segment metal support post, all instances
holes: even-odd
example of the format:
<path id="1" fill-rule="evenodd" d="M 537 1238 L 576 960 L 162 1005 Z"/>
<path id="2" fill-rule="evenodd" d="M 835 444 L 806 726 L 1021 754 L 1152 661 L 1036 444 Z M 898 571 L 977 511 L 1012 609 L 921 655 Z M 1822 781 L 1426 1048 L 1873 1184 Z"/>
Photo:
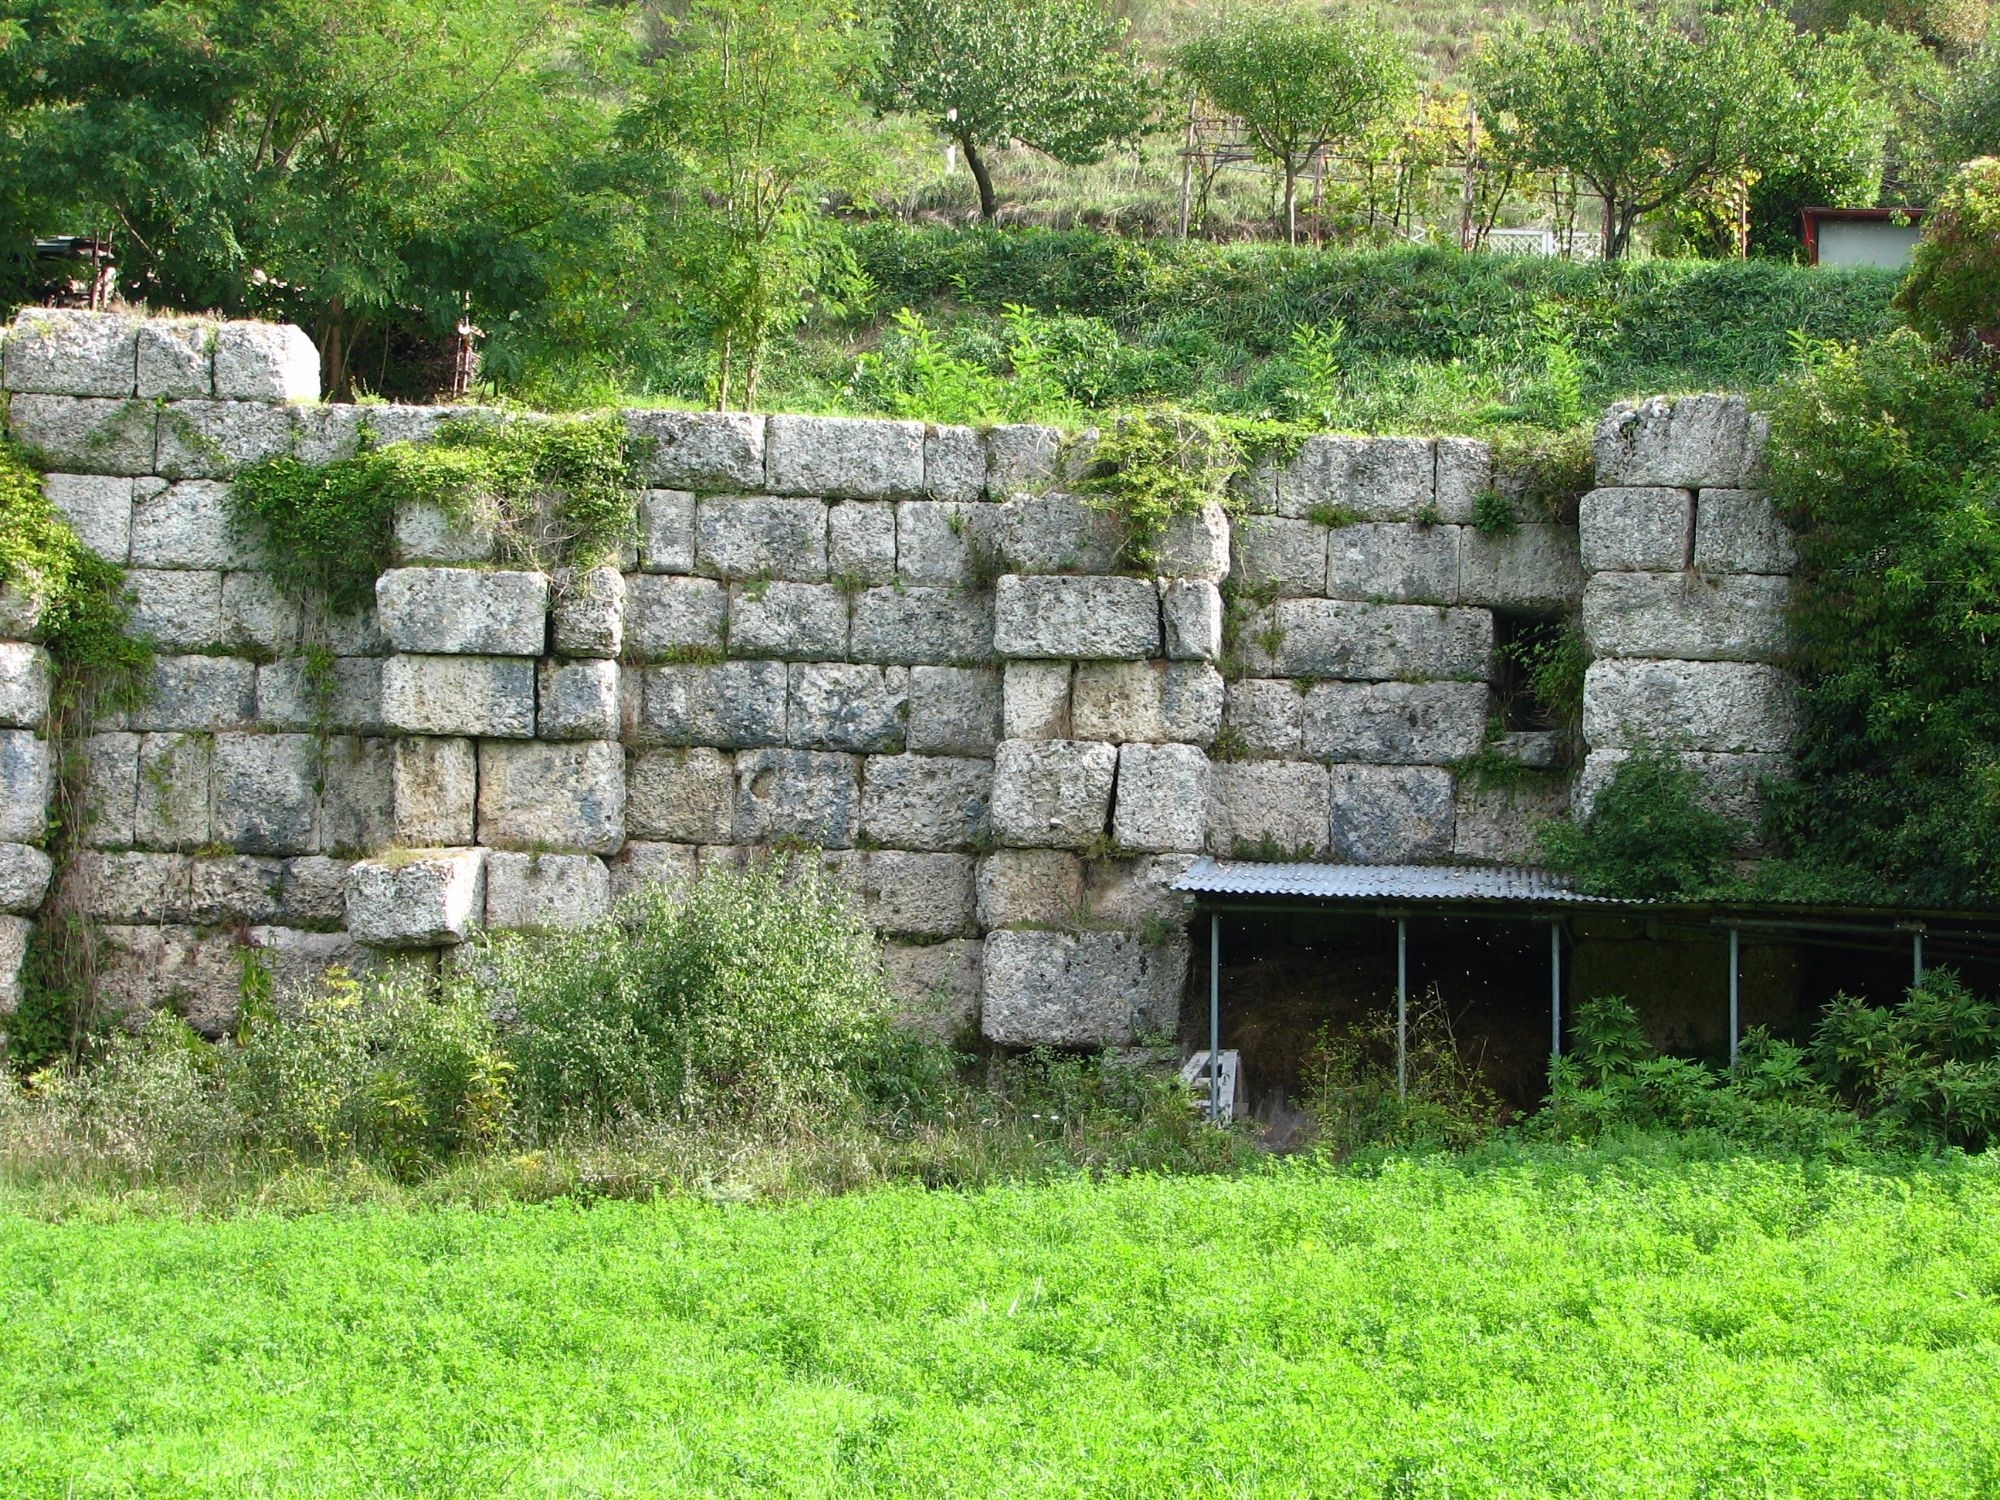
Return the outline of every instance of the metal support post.
<path id="1" fill-rule="evenodd" d="M 1559 919 L 1550 919 L 1551 1020 L 1551 1058 L 1560 1058 L 1562 1050 L 1562 972 L 1561 929 Z"/>
<path id="2" fill-rule="evenodd" d="M 1212 910 L 1211 917 L 1210 985 L 1209 1006 L 1209 1049 L 1208 1062 L 1210 1107 L 1209 1118 L 1212 1124 L 1220 1121 L 1219 1025 L 1220 913 Z"/>
<path id="3" fill-rule="evenodd" d="M 1407 920 L 1399 915 L 1397 922 L 1397 1015 L 1396 1060 L 1398 1099 L 1406 1097 L 1407 1089 Z"/>
<path id="4" fill-rule="evenodd" d="M 1913 932 L 1913 983 L 1921 984 L 1925 976 L 1924 934 L 1920 926 Z"/>
<path id="5" fill-rule="evenodd" d="M 1740 932 L 1733 925 L 1729 930 L 1729 1001 L 1728 1022 L 1729 1036 L 1728 1053 L 1729 1069 L 1733 1074 L 1737 1067 L 1740 1029 Z"/>

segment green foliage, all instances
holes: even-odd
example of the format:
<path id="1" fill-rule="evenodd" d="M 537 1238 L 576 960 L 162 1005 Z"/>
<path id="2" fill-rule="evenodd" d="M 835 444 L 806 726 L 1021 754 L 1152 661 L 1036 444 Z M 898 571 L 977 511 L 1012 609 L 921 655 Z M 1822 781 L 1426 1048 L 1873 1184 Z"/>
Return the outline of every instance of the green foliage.
<path id="1" fill-rule="evenodd" d="M 1972 992 L 1950 970 L 1932 969 L 1895 1007 L 1885 1009 L 1842 995 L 1825 1012 L 1813 1038 L 1810 1054 L 1812 1069 L 1836 1098 L 1893 1140 L 1926 1147 L 1945 1145 L 1985 1151 L 2000 1135 L 2000 1004 Z"/>
<path id="2" fill-rule="evenodd" d="M 1579 500 L 1595 486 L 1594 424 L 1584 423 L 1552 432 L 1518 424 L 1501 428 L 1491 435 L 1497 493 L 1510 497 L 1514 506 L 1536 519 L 1574 522 Z"/>
<path id="3" fill-rule="evenodd" d="M 1500 1127 L 1504 1108 L 1483 1078 L 1483 1051 L 1461 1040 L 1435 986 L 1410 1000 L 1407 1017 L 1404 1089 L 1397 1088 L 1395 1015 L 1386 1009 L 1365 1025 L 1340 1032 L 1322 1025 L 1304 1062 L 1302 1104 L 1313 1123 L 1318 1144 L 1340 1160 L 1377 1148 L 1466 1150 L 1493 1136 Z"/>
<path id="4" fill-rule="evenodd" d="M 1126 530 L 1121 556 L 1143 571 L 1158 563 L 1171 523 L 1177 518 L 1199 515 L 1206 506 L 1228 502 L 1230 482 L 1250 463 L 1246 440 L 1278 441 L 1277 424 L 1243 424 L 1201 414 L 1164 409 L 1123 416 L 1100 434 L 1091 453 L 1090 467 L 1080 487 L 1093 503 L 1117 516 Z"/>
<path id="5" fill-rule="evenodd" d="M 1966 347 L 2000 350 L 2000 154 L 1970 161 L 1950 179 L 1926 219 L 1908 278 L 1894 302 L 1916 328 L 1935 340 Z"/>
<path id="6" fill-rule="evenodd" d="M 1011 307 L 1006 310 L 1004 354 L 987 344 L 978 351 L 985 359 L 952 351 L 924 318 L 906 309 L 899 310 L 877 350 L 859 357 L 849 388 L 852 398 L 865 408 L 896 416 L 950 423 L 985 424 L 1003 421 L 1070 421 L 1081 415 L 1081 407 L 1060 376 L 1043 337 L 1044 319 L 1026 308 Z M 988 360 L 1003 364 L 1004 369 L 993 369 Z"/>
<path id="7" fill-rule="evenodd" d="M 1796 863 L 1857 898 L 1932 906 L 2000 899 L 2000 668 L 1991 644 L 2000 622 L 2000 418 L 1992 402 L 1992 374 L 1977 362 L 1940 360 L 1918 335 L 1905 331 L 1867 347 L 1826 349 L 1778 392 L 1771 414 L 1770 487 L 1789 511 L 1800 549 L 1791 617 L 1802 723 L 1795 753 L 1799 779 L 1776 787 L 1766 813 L 1770 832 Z"/>
<path id="8" fill-rule="evenodd" d="M 1996 35 L 1963 61 L 1954 74 L 1939 113 L 1937 145 L 1947 167 L 1976 158 L 2000 156 L 2000 35 Z"/>
<path id="9" fill-rule="evenodd" d="M 1702 804 L 1700 776 L 1670 752 L 1656 749 L 1633 750 L 1596 794 L 1589 817 L 1580 822 L 1554 820 L 1542 827 L 1540 841 L 1544 857 L 1552 868 L 1571 872 L 1583 893 L 1631 899 L 1696 898 L 1712 893 L 1723 880 L 1731 854 L 1744 833 L 1732 821 Z"/>
<path id="10" fill-rule="evenodd" d="M 1481 532 L 1488 535 L 1508 535 L 1518 531 L 1520 523 L 1514 504 L 1494 489 L 1486 489 L 1476 496 L 1473 513 L 1473 524 Z"/>

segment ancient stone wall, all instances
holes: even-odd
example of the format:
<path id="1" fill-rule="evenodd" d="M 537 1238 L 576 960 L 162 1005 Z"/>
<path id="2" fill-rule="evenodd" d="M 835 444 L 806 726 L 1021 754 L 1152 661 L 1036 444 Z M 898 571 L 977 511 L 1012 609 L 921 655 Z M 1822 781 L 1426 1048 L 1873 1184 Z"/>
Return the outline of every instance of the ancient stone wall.
<path id="1" fill-rule="evenodd" d="M 294 328 L 29 310 L 0 350 L 10 431 L 48 466 L 47 491 L 88 545 L 127 568 L 137 621 L 161 653 L 145 706 L 98 722 L 81 746 L 87 807 L 75 860 L 52 878 L 100 926 L 104 998 L 131 1011 L 171 1004 L 212 1032 L 235 1012 L 246 948 L 283 979 L 395 955 L 436 963 L 477 929 L 550 927 L 597 917 L 624 891 L 781 843 L 817 844 L 883 936 L 891 984 L 913 1014 L 1012 1044 L 1117 1042 L 1173 1023 L 1189 970 L 1184 908 L 1168 887 L 1200 852 L 1372 862 L 1522 860 L 1536 822 L 1568 804 L 1566 780 L 1496 789 L 1461 771 L 1481 751 L 1542 763 L 1549 735 L 1493 732 L 1496 621 L 1582 612 L 1596 652 L 1586 700 L 1586 796 L 1629 747 L 1656 735 L 1679 741 L 1719 786 L 1739 789 L 1783 751 L 1788 700 L 1774 671 L 1785 540 L 1753 490 L 1755 434 L 1741 401 L 1704 397 L 1613 412 L 1600 443 L 1600 480 L 1579 528 L 1542 522 L 1491 535 L 1470 523 L 1493 474 L 1485 446 L 1464 440 L 1322 438 L 1244 481 L 1235 523 L 1218 507 L 1176 525 L 1154 574 L 1121 572 L 1119 527 L 1073 493 L 1079 446 L 1052 429 L 641 410 L 625 417 L 651 450 L 622 565 L 555 578 L 498 563 L 493 542 L 422 508 L 396 516 L 396 558 L 365 615 L 327 619 L 283 595 L 226 512 L 234 468 L 284 452 L 318 462 L 433 431 L 446 409 L 319 404 L 313 346 Z M 0 976 L 12 976 L 49 884 L 47 673 L 34 610 L 18 589 L 0 601 Z M 308 641 L 331 649 L 330 691 L 308 682 Z"/>

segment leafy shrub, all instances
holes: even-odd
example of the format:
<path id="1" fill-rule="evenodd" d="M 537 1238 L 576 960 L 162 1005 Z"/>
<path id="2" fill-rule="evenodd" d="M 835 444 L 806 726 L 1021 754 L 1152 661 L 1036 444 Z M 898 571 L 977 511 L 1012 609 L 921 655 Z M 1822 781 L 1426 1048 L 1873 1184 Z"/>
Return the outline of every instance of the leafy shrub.
<path id="1" fill-rule="evenodd" d="M 1410 1001 L 1407 1012 L 1404 1093 L 1397 1092 L 1395 1017 L 1388 1011 L 1365 1025 L 1340 1031 L 1322 1025 L 1305 1060 L 1303 1104 L 1322 1145 L 1342 1158 L 1369 1147 L 1441 1147 L 1463 1150 L 1493 1135 L 1500 1127 L 1504 1106 L 1483 1079 L 1483 1051 L 1460 1039 L 1435 986 Z"/>
<path id="2" fill-rule="evenodd" d="M 1734 822 L 1702 804 L 1700 777 L 1676 755 L 1655 748 L 1633 750 L 1596 795 L 1589 816 L 1579 823 L 1553 819 L 1540 830 L 1541 850 L 1551 867 L 1570 872 L 1583 893 L 1631 899 L 1693 898 L 1713 890 L 1720 882 L 1743 831 Z"/>
<path id="3" fill-rule="evenodd" d="M 1974 994 L 1949 970 L 1933 969 L 1892 1009 L 1842 995 L 1828 1008 L 1814 1036 L 1811 1051 L 1813 1069 L 1840 1100 L 1893 1137 L 1921 1144 L 1943 1143 L 1983 1151 L 2000 1135 L 2000 1003 Z"/>
<path id="4" fill-rule="evenodd" d="M 1914 253 L 1910 274 L 1894 302 L 1918 330 L 1939 341 L 1983 344 L 2000 351 L 2000 157 L 1988 156 L 1969 162 L 1955 174 L 1937 198 Z"/>

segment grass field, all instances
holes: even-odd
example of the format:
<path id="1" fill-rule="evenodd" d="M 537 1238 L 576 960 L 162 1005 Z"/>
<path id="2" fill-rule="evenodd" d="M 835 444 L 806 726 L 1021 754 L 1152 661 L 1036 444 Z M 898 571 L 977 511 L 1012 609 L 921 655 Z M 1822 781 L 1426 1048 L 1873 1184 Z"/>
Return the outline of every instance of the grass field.
<path id="1" fill-rule="evenodd" d="M 1708 1161 L 1516 1153 L 1504 1161 L 1397 1161 L 1372 1174 L 1293 1166 L 1247 1177 L 1085 1181 L 966 1194 L 895 1189 L 764 1209 L 693 1202 L 555 1204 L 486 1213 L 370 1211 L 189 1221 L 109 1214 L 99 1223 L 0 1216 L 0 1492 L 10 1497 L 187 1496 L 1109 1495 L 1114 1496 L 1974 1496 L 2000 1492 L 2000 1171 L 1980 1161 L 1881 1173 L 1742 1158 Z"/>

